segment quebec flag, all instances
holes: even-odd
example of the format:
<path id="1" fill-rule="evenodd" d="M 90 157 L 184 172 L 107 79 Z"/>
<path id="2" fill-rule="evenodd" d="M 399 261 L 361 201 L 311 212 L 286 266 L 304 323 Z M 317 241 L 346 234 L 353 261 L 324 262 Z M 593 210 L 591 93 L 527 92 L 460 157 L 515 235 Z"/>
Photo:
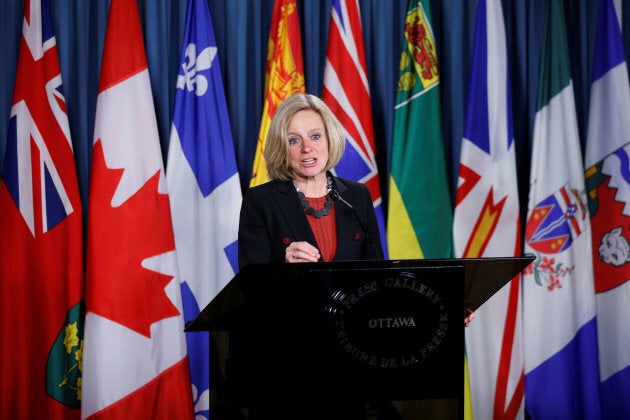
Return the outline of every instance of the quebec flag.
<path id="1" fill-rule="evenodd" d="M 207 0 L 189 0 L 174 106 L 174 112 L 167 163 L 167 178 L 181 283 L 185 322 L 192 321 L 237 272 L 237 236 L 242 195 L 215 40 Z M 209 333 L 187 333 L 187 341 L 196 418 L 209 418 Z"/>

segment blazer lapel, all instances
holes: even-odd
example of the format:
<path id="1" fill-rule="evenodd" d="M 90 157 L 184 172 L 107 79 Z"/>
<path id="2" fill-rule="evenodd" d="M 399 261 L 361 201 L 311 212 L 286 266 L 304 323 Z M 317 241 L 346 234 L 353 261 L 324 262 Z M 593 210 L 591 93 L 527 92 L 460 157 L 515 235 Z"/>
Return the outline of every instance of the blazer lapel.
<path id="1" fill-rule="evenodd" d="M 293 241 L 307 241 L 316 246 L 316 241 L 304 212 L 291 181 L 279 182 L 276 188 L 272 190 L 272 196 L 278 205 L 284 222 L 292 236 L 290 239 Z"/>

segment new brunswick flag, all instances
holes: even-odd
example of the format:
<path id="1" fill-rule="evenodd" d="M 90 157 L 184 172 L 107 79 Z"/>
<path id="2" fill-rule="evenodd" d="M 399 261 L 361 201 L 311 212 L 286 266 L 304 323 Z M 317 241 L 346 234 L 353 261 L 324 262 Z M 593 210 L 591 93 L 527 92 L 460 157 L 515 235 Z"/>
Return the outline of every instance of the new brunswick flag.
<path id="1" fill-rule="evenodd" d="M 82 211 L 57 50 L 48 0 L 26 1 L 13 100 L 10 114 L 7 146 L 0 188 L 0 323 L 0 375 L 3 381 L 0 396 L 0 419 L 70 419 L 79 417 L 81 401 L 83 334 L 83 266 Z"/>
<path id="2" fill-rule="evenodd" d="M 439 89 L 439 75 L 435 43 L 430 21 L 429 1 L 410 0 L 406 18 L 394 117 L 387 237 L 390 259 L 447 258 L 452 257 L 452 212 L 448 191 L 442 135 Z"/>
<path id="3" fill-rule="evenodd" d="M 261 123 L 250 183 L 250 187 L 268 182 L 267 170 L 263 153 L 266 142 L 266 138 L 271 120 L 277 108 L 283 100 L 294 93 L 305 92 L 304 75 L 302 56 L 301 38 L 296 0 L 276 0 L 273 13 L 268 45 L 267 63 L 265 85 L 265 98 Z"/>

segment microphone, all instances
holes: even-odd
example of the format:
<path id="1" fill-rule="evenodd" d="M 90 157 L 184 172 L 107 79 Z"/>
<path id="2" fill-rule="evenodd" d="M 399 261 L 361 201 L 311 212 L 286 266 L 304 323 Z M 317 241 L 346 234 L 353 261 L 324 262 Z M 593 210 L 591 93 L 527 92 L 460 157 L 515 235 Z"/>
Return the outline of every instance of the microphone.
<path id="1" fill-rule="evenodd" d="M 351 210 L 355 218 L 358 222 L 373 250 L 375 259 L 379 257 L 383 253 L 378 251 L 372 237 L 371 236 L 363 223 L 361 219 L 358 215 L 354 207 L 340 195 L 338 191 L 334 189 L 330 189 L 328 194 L 333 200 L 342 202 L 346 206 Z"/>

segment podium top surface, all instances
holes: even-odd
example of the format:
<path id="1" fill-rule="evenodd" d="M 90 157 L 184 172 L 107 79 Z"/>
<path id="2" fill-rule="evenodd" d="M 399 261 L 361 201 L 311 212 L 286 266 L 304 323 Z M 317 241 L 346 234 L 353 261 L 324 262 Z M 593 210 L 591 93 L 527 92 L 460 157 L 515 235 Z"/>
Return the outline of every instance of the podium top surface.
<path id="1" fill-rule="evenodd" d="M 267 296 L 283 292 L 287 284 L 295 284 L 295 279 L 306 278 L 310 281 L 331 272 L 369 272 L 378 271 L 391 273 L 428 270 L 438 271 L 443 268 L 445 272 L 460 267 L 464 274 L 463 309 L 477 310 L 480 306 L 536 259 L 532 256 L 516 257 L 443 259 L 344 261 L 290 264 L 284 263 L 262 264 L 245 266 L 202 311 L 197 318 L 187 324 L 185 331 L 199 331 L 212 329 L 211 325 L 215 319 L 220 318 L 243 307 L 252 296 Z M 445 275 L 445 282 L 450 279 Z M 343 278 L 335 280 L 343 282 Z M 249 296 L 246 300 L 245 295 Z"/>

